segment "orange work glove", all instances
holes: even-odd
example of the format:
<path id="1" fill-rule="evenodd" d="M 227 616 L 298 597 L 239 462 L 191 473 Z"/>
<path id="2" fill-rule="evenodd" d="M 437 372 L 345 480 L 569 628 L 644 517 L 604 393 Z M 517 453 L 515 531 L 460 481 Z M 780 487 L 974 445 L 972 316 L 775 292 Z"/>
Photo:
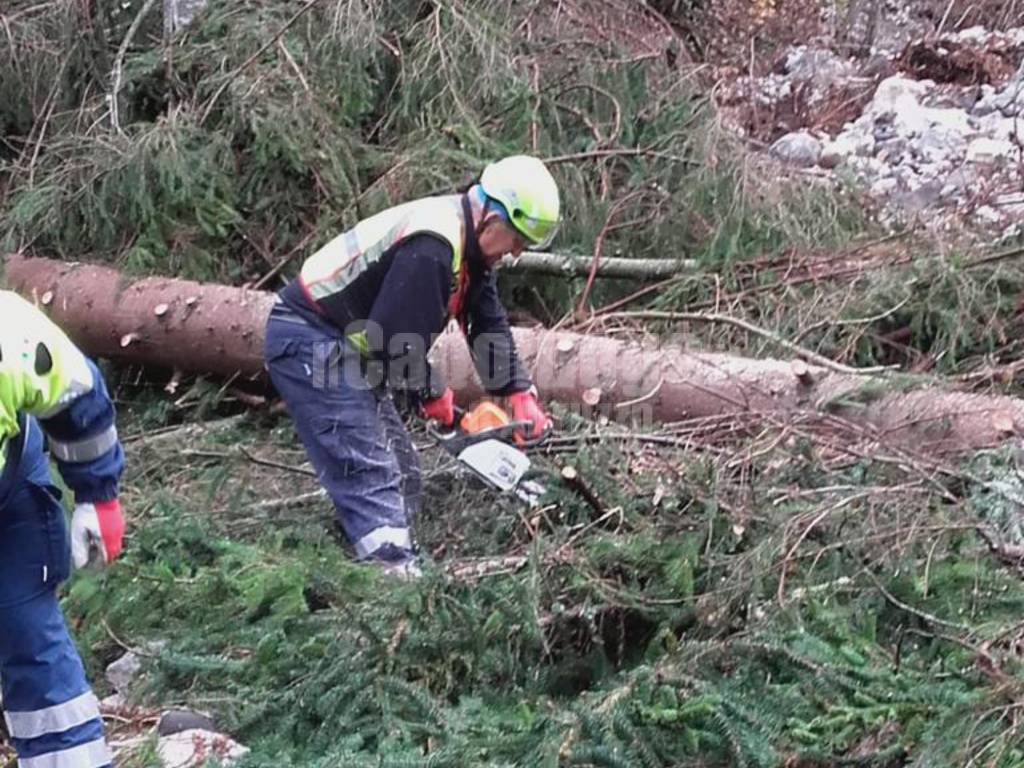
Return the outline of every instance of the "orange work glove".
<path id="1" fill-rule="evenodd" d="M 450 387 L 446 387 L 443 393 L 439 396 L 426 401 L 421 407 L 421 411 L 424 417 L 435 421 L 445 427 L 451 427 L 455 421 L 454 406 L 454 395 L 453 391 Z"/>
<path id="2" fill-rule="evenodd" d="M 516 432 L 522 437 L 533 439 L 539 438 L 550 425 L 550 418 L 538 401 L 535 390 L 517 392 L 507 396 L 507 402 L 512 411 L 512 418 L 516 421 L 532 421 L 532 429 L 526 436 Z"/>

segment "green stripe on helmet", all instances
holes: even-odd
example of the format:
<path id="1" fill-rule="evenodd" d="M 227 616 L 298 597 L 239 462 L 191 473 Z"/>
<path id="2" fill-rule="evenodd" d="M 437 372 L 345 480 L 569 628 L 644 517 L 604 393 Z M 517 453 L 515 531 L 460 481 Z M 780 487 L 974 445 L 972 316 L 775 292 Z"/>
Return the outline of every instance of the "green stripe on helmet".
<path id="1" fill-rule="evenodd" d="M 560 222 L 560 197 L 557 183 L 542 161 L 531 156 L 519 155 L 505 158 L 487 166 L 480 179 L 480 186 L 486 195 L 500 203 L 505 209 L 514 228 L 534 247 L 546 247 L 552 241 Z"/>

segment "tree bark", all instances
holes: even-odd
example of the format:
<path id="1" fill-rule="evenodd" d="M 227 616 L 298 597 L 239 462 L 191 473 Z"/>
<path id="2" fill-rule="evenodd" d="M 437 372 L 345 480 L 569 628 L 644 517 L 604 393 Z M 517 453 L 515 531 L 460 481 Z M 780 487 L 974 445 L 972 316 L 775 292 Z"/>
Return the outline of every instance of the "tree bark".
<path id="1" fill-rule="evenodd" d="M 834 425 L 841 421 L 857 425 L 880 443 L 936 454 L 966 451 L 995 445 L 1024 430 L 1024 400 L 943 390 L 904 375 L 892 380 L 838 373 L 798 360 L 757 360 L 722 354 L 691 352 L 674 343 L 651 347 L 617 339 L 544 330 L 514 328 L 517 347 L 544 398 L 572 404 L 616 418 L 668 421 L 733 414 L 749 418 Z M 263 371 L 261 348 L 266 319 L 274 299 L 270 293 L 163 278 L 128 280 L 109 268 L 11 256 L 6 261 L 7 284 L 43 306 L 89 354 L 192 371 L 253 375 Z M 483 395 L 462 336 L 445 334 L 432 353 L 463 403 Z"/>
<path id="2" fill-rule="evenodd" d="M 132 280 L 112 269 L 94 265 L 8 256 L 5 261 L 6 283 L 40 306 L 89 354 L 112 359 L 199 372 L 257 374 L 262 371 L 264 326 L 275 296 L 271 293 L 165 278 L 147 278 Z"/>

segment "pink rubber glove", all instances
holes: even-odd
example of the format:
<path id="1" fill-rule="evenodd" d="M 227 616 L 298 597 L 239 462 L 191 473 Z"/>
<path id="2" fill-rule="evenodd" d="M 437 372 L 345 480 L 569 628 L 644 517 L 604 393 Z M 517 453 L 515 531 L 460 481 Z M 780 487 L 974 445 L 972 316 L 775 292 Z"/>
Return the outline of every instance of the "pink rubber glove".
<path id="1" fill-rule="evenodd" d="M 535 439 L 540 437 L 549 426 L 551 422 L 549 417 L 539 402 L 534 390 L 528 390 L 511 394 L 507 398 L 507 402 L 512 411 L 512 418 L 516 421 L 532 421 L 532 429 L 529 434 L 524 436 L 517 432 L 520 437 Z"/>
<path id="2" fill-rule="evenodd" d="M 453 391 L 450 387 L 446 387 L 442 395 L 436 398 L 431 399 L 422 404 L 421 410 L 424 417 L 436 421 L 444 427 L 451 427 L 455 420 L 454 405 L 454 395 Z"/>

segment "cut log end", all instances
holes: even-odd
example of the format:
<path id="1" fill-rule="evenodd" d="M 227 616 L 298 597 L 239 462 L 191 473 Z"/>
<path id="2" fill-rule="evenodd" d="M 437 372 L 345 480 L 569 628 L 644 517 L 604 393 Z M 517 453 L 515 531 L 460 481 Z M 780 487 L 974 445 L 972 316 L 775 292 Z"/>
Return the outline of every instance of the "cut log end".
<path id="1" fill-rule="evenodd" d="M 184 373 L 179 369 L 174 369 L 172 376 L 164 388 L 165 392 L 170 395 L 175 395 L 181 383 Z"/>
<path id="2" fill-rule="evenodd" d="M 1015 422 L 1011 414 L 1004 412 L 995 412 L 992 417 L 992 426 L 998 432 L 1001 437 L 1010 437 L 1018 434 Z"/>
<path id="3" fill-rule="evenodd" d="M 575 356 L 576 346 L 574 341 L 569 338 L 562 338 L 557 341 L 555 356 L 556 363 L 560 366 L 568 365 Z"/>
<path id="4" fill-rule="evenodd" d="M 808 365 L 803 360 L 795 359 L 791 363 L 791 370 L 793 374 L 797 379 L 801 385 L 808 386 L 814 384 L 814 378 Z"/>

